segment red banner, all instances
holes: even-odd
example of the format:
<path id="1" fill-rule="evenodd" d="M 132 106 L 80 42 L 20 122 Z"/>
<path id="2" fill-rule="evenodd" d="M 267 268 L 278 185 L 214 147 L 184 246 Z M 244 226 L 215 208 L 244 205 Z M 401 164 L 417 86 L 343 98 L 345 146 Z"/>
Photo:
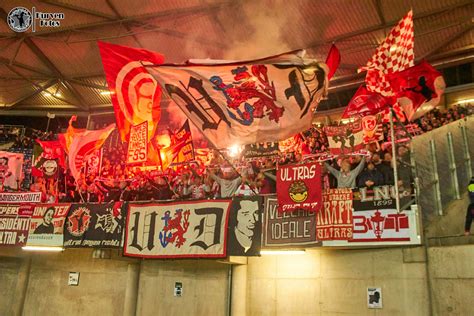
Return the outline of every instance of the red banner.
<path id="1" fill-rule="evenodd" d="M 161 116 L 160 102 L 161 100 L 161 89 L 154 78 L 145 69 L 144 65 L 160 64 L 164 61 L 164 57 L 160 54 L 142 49 L 138 49 L 102 42 L 98 42 L 103 65 L 113 105 L 118 129 L 119 129 L 122 141 L 127 141 L 130 130 L 132 126 L 140 124 L 146 120 L 148 123 L 148 140 L 153 134 Z"/>
<path id="2" fill-rule="evenodd" d="M 0 205 L 0 246 L 25 246 L 27 240 L 30 222 L 30 217 L 33 211 L 33 205 Z"/>
<path id="3" fill-rule="evenodd" d="M 128 145 L 127 164 L 143 163 L 147 161 L 148 143 L 147 131 L 148 129 L 148 122 L 146 121 L 138 125 L 134 125 L 131 129 Z"/>
<path id="4" fill-rule="evenodd" d="M 322 192 L 321 171 L 321 167 L 319 163 L 308 163 L 306 164 L 281 166 L 277 172 L 277 193 L 279 204 L 278 213 L 291 212 L 301 209 L 317 211 L 321 208 L 322 202 Z"/>
<path id="5" fill-rule="evenodd" d="M 334 189 L 326 190 L 323 195 L 323 209 L 317 214 L 317 223 L 316 227 L 317 231 L 317 240 L 351 240 L 353 233 L 353 218 L 352 195 L 352 190 L 347 188 L 341 188 L 339 189 Z"/>

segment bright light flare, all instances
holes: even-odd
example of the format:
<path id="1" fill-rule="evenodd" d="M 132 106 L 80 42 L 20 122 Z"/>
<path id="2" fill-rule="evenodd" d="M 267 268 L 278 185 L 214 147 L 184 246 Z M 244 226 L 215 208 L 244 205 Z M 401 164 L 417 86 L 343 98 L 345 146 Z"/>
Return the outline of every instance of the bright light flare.
<path id="1" fill-rule="evenodd" d="M 305 250 L 261 250 L 260 253 L 262 255 L 300 255 L 305 254 Z"/>
<path id="2" fill-rule="evenodd" d="M 106 91 L 101 91 L 100 94 L 103 95 L 110 95 L 114 93 L 108 90 Z"/>
<path id="3" fill-rule="evenodd" d="M 235 157 L 238 156 L 238 155 L 240 151 L 240 146 L 236 144 L 228 148 L 229 152 L 229 154 L 231 157 Z"/>
<path id="4" fill-rule="evenodd" d="M 64 251 L 64 248 L 62 247 L 58 247 L 34 246 L 25 246 L 21 248 L 26 251 L 36 251 L 55 252 L 59 252 Z"/>

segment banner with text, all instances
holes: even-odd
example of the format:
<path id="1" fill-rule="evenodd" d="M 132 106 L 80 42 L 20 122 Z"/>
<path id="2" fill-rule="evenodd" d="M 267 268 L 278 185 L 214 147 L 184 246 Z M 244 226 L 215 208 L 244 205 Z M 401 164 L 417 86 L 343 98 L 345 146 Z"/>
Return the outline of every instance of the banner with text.
<path id="1" fill-rule="evenodd" d="M 290 213 L 279 214 L 277 210 L 278 208 L 278 200 L 274 197 L 269 197 L 265 199 L 265 204 L 263 220 L 263 238 L 262 247 L 276 247 L 289 246 L 293 247 L 314 245 L 318 243 L 316 236 L 316 212 L 300 209 Z"/>
<path id="2" fill-rule="evenodd" d="M 33 205 L 0 205 L 0 246 L 25 246 L 28 234 Z"/>
<path id="3" fill-rule="evenodd" d="M 371 189 L 364 187 L 354 190 L 353 195 L 353 202 L 354 210 L 357 211 L 379 209 L 391 209 L 396 207 L 396 199 L 395 187 L 386 185 L 382 186 L 375 187 Z M 401 190 L 399 194 L 400 198 L 400 206 L 408 205 L 411 199 L 411 195 L 409 191 L 405 191 Z"/>
<path id="4" fill-rule="evenodd" d="M 308 163 L 304 164 L 280 166 L 277 172 L 277 193 L 279 204 L 278 210 L 280 213 L 285 212 L 292 212 L 300 209 L 304 209 L 314 211 L 318 211 L 322 205 L 322 192 L 321 165 L 316 162 L 314 163 Z"/>
<path id="5" fill-rule="evenodd" d="M 280 153 L 279 146 L 279 142 L 263 142 L 265 143 L 249 144 L 245 145 L 242 154 L 245 159 L 253 159 L 262 158 L 277 157 Z"/>
<path id="6" fill-rule="evenodd" d="M 330 189 L 325 191 L 323 195 L 323 208 L 317 215 L 317 223 L 316 227 L 318 240 L 348 240 L 352 238 L 353 230 L 353 213 L 352 190 L 347 188 L 341 188 L 339 189 Z"/>
<path id="7" fill-rule="evenodd" d="M 138 125 L 132 126 L 130 130 L 130 135 L 128 145 L 127 164 L 143 163 L 147 161 L 148 145 L 148 122 L 144 120 L 144 122 Z"/>
<path id="8" fill-rule="evenodd" d="M 30 223 L 29 233 L 27 241 L 27 246 L 63 246 L 63 235 L 64 223 L 67 215 L 70 208 L 71 204 L 39 204 L 34 208 Z"/>
<path id="9" fill-rule="evenodd" d="M 227 229 L 231 200 L 213 200 L 209 201 L 180 202 L 165 204 L 130 204 L 127 216 L 124 245 L 124 255 L 133 257 L 152 258 L 175 258 L 226 257 Z"/>
<path id="10" fill-rule="evenodd" d="M 421 244 L 421 238 L 418 232 L 417 215 L 416 210 L 408 210 L 398 213 L 396 209 L 380 209 L 378 210 L 371 210 L 354 212 L 353 217 L 353 234 L 352 239 L 343 241 L 337 240 L 323 242 L 323 246 L 377 246 L 400 245 L 408 245 Z"/>
<path id="11" fill-rule="evenodd" d="M 262 229 L 262 223 L 261 219 L 263 206 L 263 198 L 258 196 L 250 196 L 248 197 L 234 197 L 232 201 L 232 207 L 229 220 L 227 251 L 227 256 L 259 256 L 260 254 Z"/>
<path id="12" fill-rule="evenodd" d="M 331 154 L 336 155 L 343 155 L 353 153 L 362 150 L 365 146 L 363 142 L 363 138 L 364 134 L 361 122 L 359 119 L 354 122 L 349 123 L 336 126 L 328 126 L 324 127 L 324 131 L 327 136 L 329 144 L 329 150 Z"/>
<path id="13" fill-rule="evenodd" d="M 106 204 L 73 204 L 66 219 L 64 233 L 64 247 L 71 248 L 87 247 L 102 248 L 120 248 L 121 246 L 124 225 L 124 221 L 126 205 L 121 202 L 113 202 Z"/>
<path id="14" fill-rule="evenodd" d="M 41 201 L 42 193 L 40 192 L 12 192 L 8 193 L 4 192 L 0 192 L 0 204 L 3 203 L 40 203 Z"/>

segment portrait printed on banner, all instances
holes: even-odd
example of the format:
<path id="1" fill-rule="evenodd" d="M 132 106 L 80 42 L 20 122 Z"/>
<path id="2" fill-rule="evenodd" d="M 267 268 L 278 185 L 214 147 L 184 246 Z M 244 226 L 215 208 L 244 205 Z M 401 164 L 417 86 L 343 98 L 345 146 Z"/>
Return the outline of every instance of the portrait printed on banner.
<path id="1" fill-rule="evenodd" d="M 263 201 L 261 197 L 234 197 L 232 203 L 232 208 L 231 215 L 229 219 L 228 235 L 227 254 L 229 256 L 260 256 L 261 241 L 262 217 Z"/>

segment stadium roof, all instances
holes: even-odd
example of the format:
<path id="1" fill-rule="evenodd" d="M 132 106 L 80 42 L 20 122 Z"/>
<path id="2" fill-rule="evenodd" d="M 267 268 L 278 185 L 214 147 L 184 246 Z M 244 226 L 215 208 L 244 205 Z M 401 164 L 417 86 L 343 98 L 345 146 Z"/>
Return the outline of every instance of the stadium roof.
<path id="1" fill-rule="evenodd" d="M 62 115 L 96 113 L 111 110 L 110 96 L 106 94 L 106 82 L 96 41 L 100 40 L 122 45 L 142 48 L 163 53 L 169 62 L 182 62 L 190 58 L 246 59 L 263 57 L 297 49 L 305 48 L 310 56 L 324 60 L 331 44 L 335 42 L 342 54 L 341 65 L 331 83 L 333 91 L 360 84 L 364 77 L 355 73 L 359 66 L 364 65 L 388 32 L 411 8 L 414 13 L 415 41 L 415 55 L 418 60 L 424 58 L 439 67 L 474 61 L 474 0 L 379 0 L 259 1 L 161 0 L 145 1 L 111 0 L 102 1 L 74 0 L 12 1 L 6 0 L 0 6 L 0 115 L 38 115 L 47 111 Z M 18 5 L 30 9 L 34 6 L 37 11 L 65 13 L 59 27 L 37 27 L 35 32 L 14 33 L 7 25 L 7 14 Z"/>

